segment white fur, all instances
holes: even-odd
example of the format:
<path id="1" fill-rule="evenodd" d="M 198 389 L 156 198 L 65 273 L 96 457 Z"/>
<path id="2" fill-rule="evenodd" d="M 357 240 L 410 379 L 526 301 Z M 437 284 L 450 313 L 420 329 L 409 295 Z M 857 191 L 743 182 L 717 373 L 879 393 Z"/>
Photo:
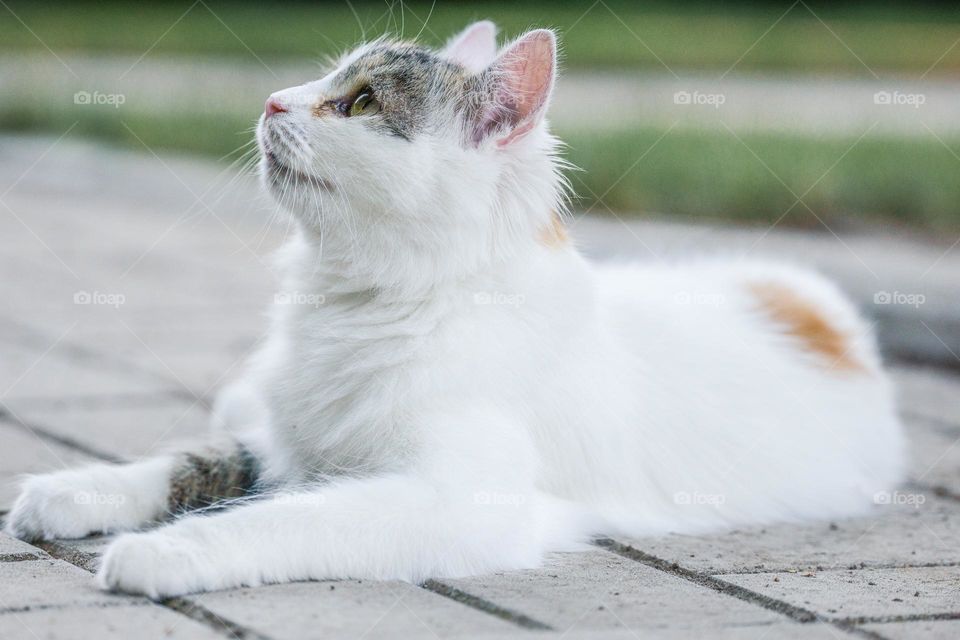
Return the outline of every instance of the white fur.
<path id="1" fill-rule="evenodd" d="M 12 535 L 23 538 L 80 538 L 96 532 L 112 532 L 132 529 L 164 517 L 167 505 L 168 485 L 173 459 L 167 455 L 129 465 L 96 464 L 79 469 L 28 477 L 23 481 L 20 493 L 7 518 L 7 531 Z"/>
<path id="2" fill-rule="evenodd" d="M 852 515 L 868 509 L 873 495 L 902 479 L 902 443 L 892 395 L 867 327 L 832 284 L 801 270 L 755 262 L 703 263 L 680 266 L 589 265 L 571 246 L 547 246 L 537 238 L 563 200 L 554 155 L 555 144 L 541 118 L 530 132 L 502 147 L 505 130 L 475 149 L 461 144 L 455 124 L 409 142 L 382 137 L 354 119 L 323 119 L 292 109 L 281 121 L 261 123 L 261 136 L 284 122 L 297 141 L 286 158 L 301 171 L 332 182 L 333 191 L 302 184 L 274 192 L 299 224 L 299 233 L 281 253 L 282 291 L 299 304 L 277 304 L 270 339 L 253 360 L 246 376 L 219 402 L 216 415 L 260 456 L 270 480 L 288 485 L 288 491 L 219 514 L 187 517 L 154 531 L 124 535 L 109 548 L 99 575 L 100 585 L 155 597 L 269 582 L 342 577 L 415 580 L 535 566 L 546 551 L 574 547 L 596 533 L 638 535 L 712 530 L 750 524 Z M 777 282 L 816 306 L 840 329 L 854 336 L 849 356 L 863 364 L 863 371 L 844 371 L 808 351 L 758 308 L 747 287 L 754 282 Z M 92 530 L 93 521 L 74 525 L 71 510 L 53 517 L 35 479 L 10 517 L 15 532 L 33 528 L 47 535 L 78 535 Z M 291 105 L 307 103 L 330 90 L 332 76 L 276 95 Z"/>

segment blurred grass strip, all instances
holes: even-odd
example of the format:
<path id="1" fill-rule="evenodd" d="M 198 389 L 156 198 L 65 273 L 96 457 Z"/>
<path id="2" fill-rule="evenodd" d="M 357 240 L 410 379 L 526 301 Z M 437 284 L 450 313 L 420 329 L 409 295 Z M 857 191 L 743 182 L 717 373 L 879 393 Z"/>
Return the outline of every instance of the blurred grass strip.
<path id="1" fill-rule="evenodd" d="M 960 37 L 960 9 L 954 4 L 892 3 L 876 0 L 854 3 L 807 2 L 790 7 L 790 3 L 643 3 L 615 0 L 552 3 L 543 1 L 466 3 L 420 1 L 397 3 L 355 1 L 351 6 L 346 2 L 228 2 L 211 0 L 191 6 L 191 2 L 45 2 L 10 0 L 6 2 L 27 27 L 4 10 L 0 11 L 0 50 L 45 49 L 44 44 L 62 55 L 71 51 L 121 52 L 138 56 L 149 50 L 149 56 L 201 53 L 268 60 L 281 58 L 312 59 L 340 51 L 362 39 L 391 31 L 438 44 L 474 19 L 491 18 L 499 24 L 509 38 L 532 26 L 550 26 L 560 29 L 568 67 L 640 68 L 681 72 L 687 69 L 724 71 L 736 64 L 736 69 L 844 73 L 864 77 L 884 71 L 943 74 L 960 72 L 960 47 L 953 46 Z"/>
<path id="2" fill-rule="evenodd" d="M 607 215 L 610 209 L 619 215 L 653 211 L 700 219 L 769 224 L 782 217 L 783 226 L 821 228 L 818 217 L 831 226 L 862 220 L 865 224 L 894 223 L 934 233 L 957 233 L 960 224 L 960 140 L 895 137 L 836 138 L 740 132 L 735 136 L 726 130 L 674 130 L 647 129 L 605 133 L 558 131 L 568 145 L 567 158 L 584 170 L 570 172 L 569 177 L 579 197 L 576 207 Z M 75 134 L 144 151 L 143 143 L 153 149 L 202 154 L 215 159 L 230 155 L 252 138 L 252 121 L 234 116 L 150 115 L 104 109 L 84 111 L 79 120 L 71 113 L 32 105 L 0 109 L 0 129 L 59 135 L 76 121 Z"/>
<path id="3" fill-rule="evenodd" d="M 673 130 L 665 135 L 661 129 L 602 134 L 568 132 L 564 137 L 569 146 L 568 158 L 586 171 L 571 175 L 572 184 L 583 198 L 580 206 L 598 211 L 657 211 L 703 219 L 770 224 L 782 217 L 783 226 L 822 228 L 819 218 L 830 226 L 861 222 L 865 224 L 900 224 L 936 233 L 960 231 L 960 140 L 939 141 L 932 136 L 924 138 L 892 137 L 816 137 L 785 134 L 730 132 L 723 130 Z"/>

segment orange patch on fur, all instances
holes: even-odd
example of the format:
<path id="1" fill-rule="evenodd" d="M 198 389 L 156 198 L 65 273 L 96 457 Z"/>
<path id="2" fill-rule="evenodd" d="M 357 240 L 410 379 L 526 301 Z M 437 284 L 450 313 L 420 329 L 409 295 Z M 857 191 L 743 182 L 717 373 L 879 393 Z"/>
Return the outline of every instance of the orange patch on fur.
<path id="1" fill-rule="evenodd" d="M 569 239 L 566 228 L 558 213 L 554 211 L 551 214 L 551 220 L 549 224 L 540 231 L 539 238 L 540 243 L 548 247 L 557 248 L 568 245 Z"/>
<path id="2" fill-rule="evenodd" d="M 831 369 L 848 370 L 863 370 L 864 366 L 851 355 L 851 338 L 833 326 L 822 310 L 800 297 L 787 286 L 773 283 L 751 283 L 749 287 L 750 292 L 756 297 L 764 311 L 768 313 L 775 322 L 782 326 L 784 333 L 798 339 L 807 350 L 825 357 Z"/>

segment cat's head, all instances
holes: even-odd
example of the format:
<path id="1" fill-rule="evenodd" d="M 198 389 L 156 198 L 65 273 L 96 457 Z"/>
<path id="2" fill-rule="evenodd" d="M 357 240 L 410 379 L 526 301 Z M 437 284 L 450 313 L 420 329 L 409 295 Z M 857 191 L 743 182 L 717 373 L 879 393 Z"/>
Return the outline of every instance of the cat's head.
<path id="1" fill-rule="evenodd" d="M 322 233 L 331 251 L 341 250 L 343 259 L 381 261 L 364 266 L 387 274 L 414 262 L 443 269 L 453 255 L 460 269 L 474 268 L 547 226 L 562 197 L 554 152 L 557 144 L 547 131 L 544 117 L 553 89 L 557 63 L 555 34 L 547 30 L 533 30 L 497 51 L 495 25 L 484 20 L 469 27 L 440 51 L 414 44 L 383 39 L 367 43 L 344 55 L 323 78 L 271 94 L 258 127 L 262 175 L 266 186 L 278 203 L 299 220 L 306 233 Z"/>

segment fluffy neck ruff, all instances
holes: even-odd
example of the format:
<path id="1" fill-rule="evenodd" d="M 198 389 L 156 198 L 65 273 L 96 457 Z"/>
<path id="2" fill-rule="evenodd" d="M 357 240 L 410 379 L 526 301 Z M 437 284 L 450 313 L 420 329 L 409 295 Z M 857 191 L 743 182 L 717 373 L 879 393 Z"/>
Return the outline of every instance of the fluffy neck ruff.
<path id="1" fill-rule="evenodd" d="M 390 298 L 427 298 L 441 290 L 503 274 L 544 248 L 544 231 L 556 225 L 556 212 L 566 210 L 567 183 L 560 172 L 564 162 L 555 155 L 559 142 L 547 132 L 545 124 L 508 150 L 454 151 L 444 159 L 452 167 L 470 166 L 470 170 L 443 172 L 444 178 L 429 186 L 431 196 L 415 206 L 404 202 L 350 203 L 332 215 L 320 215 L 320 225 L 299 224 L 300 232 L 279 261 L 287 280 L 285 287 L 296 286 L 317 290 L 324 288 L 328 295 L 350 295 L 370 290 Z M 405 167 L 403 174 L 384 179 L 418 179 Z"/>

